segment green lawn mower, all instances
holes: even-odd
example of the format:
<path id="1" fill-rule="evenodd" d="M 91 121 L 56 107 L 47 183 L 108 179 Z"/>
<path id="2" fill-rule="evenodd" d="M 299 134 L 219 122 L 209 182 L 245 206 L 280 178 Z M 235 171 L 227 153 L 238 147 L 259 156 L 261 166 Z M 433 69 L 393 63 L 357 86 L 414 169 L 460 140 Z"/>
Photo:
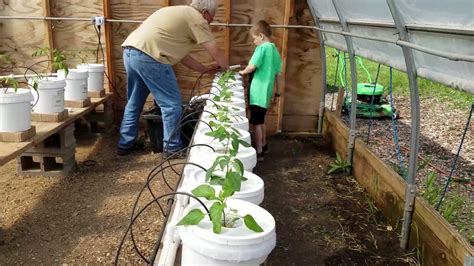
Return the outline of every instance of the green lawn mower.
<path id="1" fill-rule="evenodd" d="M 391 104 L 384 98 L 384 86 L 373 83 L 370 74 L 363 64 L 362 58 L 356 56 L 356 61 L 361 67 L 367 75 L 368 83 L 357 83 L 357 101 L 356 116 L 362 118 L 398 118 L 398 112 L 396 108 L 392 108 Z M 348 91 L 344 99 L 343 112 L 350 113 L 352 101 L 350 91 Z M 346 88 L 343 76 L 343 67 L 339 72 L 339 76 L 342 84 Z M 345 57 L 339 54 L 339 60 L 344 60 L 339 63 L 346 67 Z"/>

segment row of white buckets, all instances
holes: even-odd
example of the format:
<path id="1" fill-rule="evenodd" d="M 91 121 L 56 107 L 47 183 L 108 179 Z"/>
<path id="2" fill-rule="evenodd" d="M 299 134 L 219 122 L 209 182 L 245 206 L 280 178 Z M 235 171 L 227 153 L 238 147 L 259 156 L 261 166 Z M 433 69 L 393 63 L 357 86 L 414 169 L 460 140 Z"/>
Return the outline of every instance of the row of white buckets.
<path id="1" fill-rule="evenodd" d="M 104 64 L 79 64 L 76 69 L 70 69 L 66 78 L 64 73 L 66 72 L 59 70 L 56 77 L 49 77 L 38 80 L 38 88 L 37 92 L 32 92 L 27 89 L 18 89 L 16 93 L 12 88 L 6 89 L 0 89 L 0 132 L 12 132 L 25 131 L 31 128 L 31 107 L 33 104 L 33 111 L 37 113 L 51 114 L 64 112 L 64 101 L 85 101 L 88 97 L 88 91 L 101 91 L 104 87 Z"/>
<path id="2" fill-rule="evenodd" d="M 207 215 L 198 225 L 176 227 L 175 224 L 192 209 L 199 208 L 204 212 L 204 208 L 195 200 L 185 196 L 178 196 L 178 202 L 165 234 L 162 254 L 158 261 L 158 265 L 172 265 L 180 240 L 182 244 L 182 250 L 181 265 L 261 265 L 276 245 L 275 220 L 269 212 L 259 206 L 264 197 L 264 181 L 252 172 L 256 164 L 256 152 L 254 148 L 240 147 L 237 156 L 242 162 L 245 168 L 244 175 L 248 179 L 242 183 L 241 190 L 227 200 L 228 208 L 234 210 L 242 217 L 248 214 L 252 215 L 264 231 L 260 233 L 252 232 L 243 224 L 238 224 L 233 228 L 224 228 L 220 234 L 214 234 L 212 230 L 212 223 Z M 221 150 L 223 144 L 204 134 L 210 131 L 206 123 L 201 122 L 198 126 L 192 144 L 203 144 L 211 146 L 216 152 L 206 146 L 192 147 L 187 160 L 208 169 L 216 157 L 223 154 Z M 248 120 L 245 116 L 245 102 L 243 98 L 243 85 L 238 83 L 231 89 L 241 97 L 236 97 L 229 105 L 237 108 L 232 108 L 235 112 L 236 119 L 230 123 L 241 133 L 241 139 L 250 143 L 250 135 L 248 131 Z M 178 191 L 189 192 L 205 182 L 205 171 L 199 168 L 187 165 L 184 170 L 182 184 Z M 205 110 L 211 112 L 215 112 L 215 106 L 208 101 Z M 205 111 L 200 120 L 205 122 L 212 119 Z M 221 190 L 221 186 L 213 186 L 217 194 Z M 209 210 L 213 202 L 204 201 Z M 203 95 L 202 98 L 210 98 L 211 95 Z"/>

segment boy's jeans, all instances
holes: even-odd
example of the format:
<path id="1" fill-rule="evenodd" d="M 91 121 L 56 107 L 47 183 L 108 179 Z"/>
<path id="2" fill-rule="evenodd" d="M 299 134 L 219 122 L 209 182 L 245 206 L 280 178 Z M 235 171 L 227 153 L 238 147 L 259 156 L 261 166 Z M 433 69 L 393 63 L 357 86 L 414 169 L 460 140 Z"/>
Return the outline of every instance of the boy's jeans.
<path id="1" fill-rule="evenodd" d="M 132 147 L 138 135 L 138 126 L 139 118 L 146 100 L 151 91 L 162 112 L 164 145 L 168 151 L 176 151 L 182 148 L 181 137 L 181 131 L 174 132 L 180 119 L 182 110 L 181 93 L 173 70 L 171 65 L 160 63 L 148 55 L 134 48 L 129 47 L 125 47 L 123 54 L 123 58 L 127 77 L 127 94 L 128 101 L 126 105 L 120 130 L 120 137 L 118 147 L 121 149 L 128 149 Z"/>

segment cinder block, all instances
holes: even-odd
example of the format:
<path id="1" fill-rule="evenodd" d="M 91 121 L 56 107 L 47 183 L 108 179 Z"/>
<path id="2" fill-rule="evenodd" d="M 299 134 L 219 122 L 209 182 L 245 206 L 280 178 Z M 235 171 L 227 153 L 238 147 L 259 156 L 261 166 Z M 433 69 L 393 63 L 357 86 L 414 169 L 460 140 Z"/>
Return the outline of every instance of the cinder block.
<path id="1" fill-rule="evenodd" d="M 60 150 L 71 148 L 76 146 L 76 141 L 74 135 L 74 123 L 71 123 L 70 125 L 58 132 L 52 135 L 39 144 L 27 151 L 29 152 L 40 153 L 49 153 L 54 152 L 59 149 Z"/>
<path id="2" fill-rule="evenodd" d="M 38 155 L 40 156 L 32 155 L 23 155 L 17 158 L 17 170 L 20 175 L 31 176 L 52 176 L 63 177 L 67 176 L 70 172 L 74 170 L 76 165 L 75 157 L 74 152 L 72 155 L 64 156 L 48 156 Z M 37 162 L 36 158 L 39 158 L 39 162 Z"/>

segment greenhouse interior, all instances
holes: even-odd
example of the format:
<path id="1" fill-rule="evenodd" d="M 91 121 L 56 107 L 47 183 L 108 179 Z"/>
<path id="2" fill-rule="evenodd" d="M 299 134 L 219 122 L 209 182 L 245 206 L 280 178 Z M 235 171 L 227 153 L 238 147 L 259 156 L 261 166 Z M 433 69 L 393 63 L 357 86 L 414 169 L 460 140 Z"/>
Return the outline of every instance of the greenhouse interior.
<path id="1" fill-rule="evenodd" d="M 470 0 L 272 0 L 9 0 L 0 2 L 0 265 L 112 264 L 162 265 L 474 265 L 474 2 Z"/>

